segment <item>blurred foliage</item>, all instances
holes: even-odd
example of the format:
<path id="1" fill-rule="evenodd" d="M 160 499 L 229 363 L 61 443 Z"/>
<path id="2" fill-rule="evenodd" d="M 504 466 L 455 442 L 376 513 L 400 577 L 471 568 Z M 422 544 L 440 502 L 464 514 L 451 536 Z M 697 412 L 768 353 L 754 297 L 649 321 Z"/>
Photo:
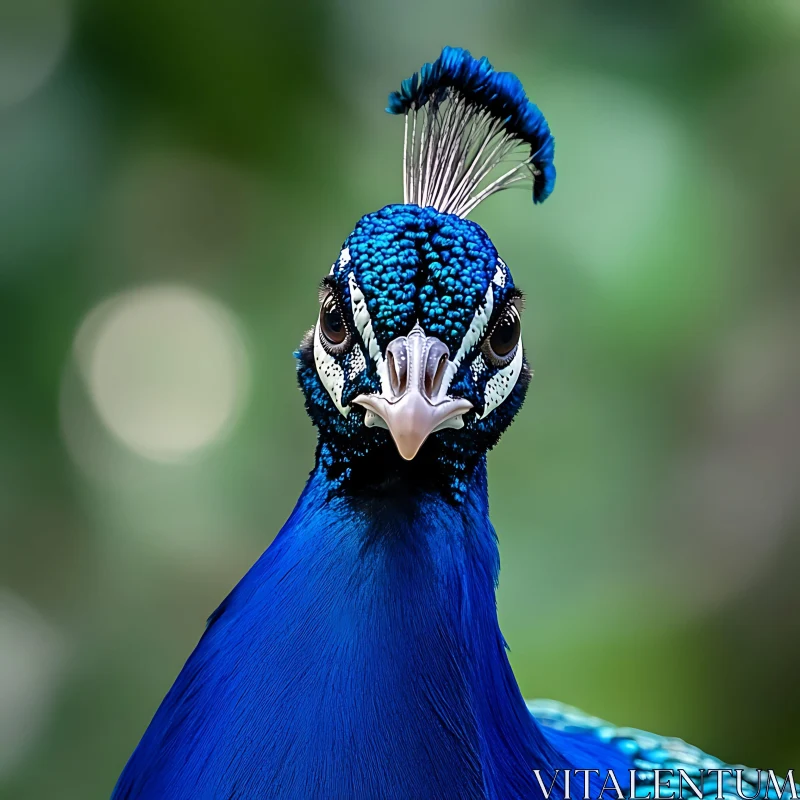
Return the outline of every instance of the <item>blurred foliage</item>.
<path id="1" fill-rule="evenodd" d="M 559 181 L 551 201 L 534 210 L 526 193 L 505 192 L 476 213 L 527 293 L 526 342 L 536 375 L 525 411 L 490 458 L 492 507 L 504 559 L 498 607 L 525 695 L 556 697 L 618 722 L 681 736 L 729 760 L 770 768 L 800 767 L 800 709 L 799 481 L 800 467 L 799 242 L 800 7 L 795 0 L 680 0 L 669 4 L 631 0 L 378 2 L 305 0 L 289 4 L 6 0 L 0 13 L 0 503 L 0 799 L 104 798 L 218 602 L 271 540 L 290 511 L 312 464 L 314 437 L 295 387 L 291 352 L 316 315 L 316 288 L 358 216 L 400 198 L 400 127 L 382 111 L 387 91 L 446 44 L 462 45 L 519 74 L 556 133 Z"/>

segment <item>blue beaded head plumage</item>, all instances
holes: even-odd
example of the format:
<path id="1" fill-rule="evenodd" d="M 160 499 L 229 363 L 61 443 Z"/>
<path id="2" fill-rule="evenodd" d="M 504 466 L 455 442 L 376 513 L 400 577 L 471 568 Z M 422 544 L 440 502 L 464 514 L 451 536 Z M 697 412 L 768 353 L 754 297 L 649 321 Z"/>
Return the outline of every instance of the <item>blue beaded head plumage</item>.
<path id="1" fill-rule="evenodd" d="M 414 475 L 421 483 L 432 482 L 458 500 L 479 457 L 498 440 L 522 404 L 530 375 L 522 344 L 520 319 L 521 299 L 509 269 L 482 228 L 464 217 L 489 195 L 525 181 L 532 182 L 534 204 L 545 200 L 554 186 L 553 139 L 542 113 L 527 97 L 516 75 L 495 71 L 486 59 L 475 59 L 466 50 L 446 47 L 436 61 L 425 65 L 390 96 L 387 112 L 405 117 L 403 168 L 404 202 L 364 216 L 347 239 L 322 286 L 320 317 L 299 350 L 299 377 L 310 415 L 320 431 L 319 454 L 335 485 L 357 476 L 363 481 L 384 481 L 392 474 Z"/>

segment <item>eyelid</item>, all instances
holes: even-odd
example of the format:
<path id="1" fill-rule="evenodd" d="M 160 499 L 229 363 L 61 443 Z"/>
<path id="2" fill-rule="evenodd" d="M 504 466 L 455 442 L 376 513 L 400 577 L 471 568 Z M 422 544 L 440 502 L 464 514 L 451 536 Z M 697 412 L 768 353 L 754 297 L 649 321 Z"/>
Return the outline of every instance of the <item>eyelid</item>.
<path id="1" fill-rule="evenodd" d="M 486 332 L 483 337 L 482 342 L 488 341 L 491 337 L 500 321 L 513 309 L 516 313 L 521 323 L 523 297 L 521 292 L 515 292 L 504 304 L 501 308 L 495 319 L 487 328 Z"/>

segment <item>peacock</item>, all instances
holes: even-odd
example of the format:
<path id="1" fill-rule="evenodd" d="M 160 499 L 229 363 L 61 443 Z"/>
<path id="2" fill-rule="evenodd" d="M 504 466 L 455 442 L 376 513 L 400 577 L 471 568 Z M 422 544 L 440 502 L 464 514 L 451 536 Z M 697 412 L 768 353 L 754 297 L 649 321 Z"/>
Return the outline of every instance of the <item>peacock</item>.
<path id="1" fill-rule="evenodd" d="M 403 200 L 360 218 L 321 284 L 319 317 L 295 353 L 299 385 L 318 435 L 314 468 L 292 513 L 268 549 L 209 618 L 206 629 L 123 770 L 112 800 L 398 799 L 402 800 L 621 797 L 797 796 L 791 779 L 779 785 L 771 774 L 728 766 L 681 741 L 618 727 L 556 702 L 525 702 L 511 669 L 496 610 L 499 561 L 497 536 L 488 516 L 487 455 L 520 410 L 531 378 L 521 336 L 522 294 L 487 233 L 466 216 L 487 197 L 518 184 L 531 186 L 534 205 L 544 202 L 555 187 L 554 140 L 542 112 L 528 99 L 519 78 L 460 48 L 448 47 L 390 94 L 387 112 L 404 117 Z"/>

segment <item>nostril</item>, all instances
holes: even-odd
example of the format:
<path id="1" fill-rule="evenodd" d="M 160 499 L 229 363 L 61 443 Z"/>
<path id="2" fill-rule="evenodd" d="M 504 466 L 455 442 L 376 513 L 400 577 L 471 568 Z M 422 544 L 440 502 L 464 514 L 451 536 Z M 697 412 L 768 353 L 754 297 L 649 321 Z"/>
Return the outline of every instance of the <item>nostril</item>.
<path id="1" fill-rule="evenodd" d="M 434 398 L 440 391 L 447 361 L 447 356 L 441 355 L 437 363 L 436 361 L 429 363 L 425 378 L 425 389 L 426 393 L 429 398 Z"/>
<path id="2" fill-rule="evenodd" d="M 389 352 L 387 354 L 387 363 L 389 379 L 392 392 L 396 395 L 400 394 L 399 389 L 400 380 L 397 371 L 395 359 L 393 353 Z"/>
<path id="3" fill-rule="evenodd" d="M 407 388 L 408 372 L 407 354 L 404 342 L 395 347 L 394 341 L 388 349 L 386 358 L 388 375 L 391 389 L 395 397 L 403 396 Z"/>
<path id="4" fill-rule="evenodd" d="M 432 399 L 436 397 L 441 390 L 447 366 L 449 353 L 446 347 L 441 342 L 436 342 L 430 348 L 426 362 L 425 379 L 424 383 L 426 395 Z"/>

